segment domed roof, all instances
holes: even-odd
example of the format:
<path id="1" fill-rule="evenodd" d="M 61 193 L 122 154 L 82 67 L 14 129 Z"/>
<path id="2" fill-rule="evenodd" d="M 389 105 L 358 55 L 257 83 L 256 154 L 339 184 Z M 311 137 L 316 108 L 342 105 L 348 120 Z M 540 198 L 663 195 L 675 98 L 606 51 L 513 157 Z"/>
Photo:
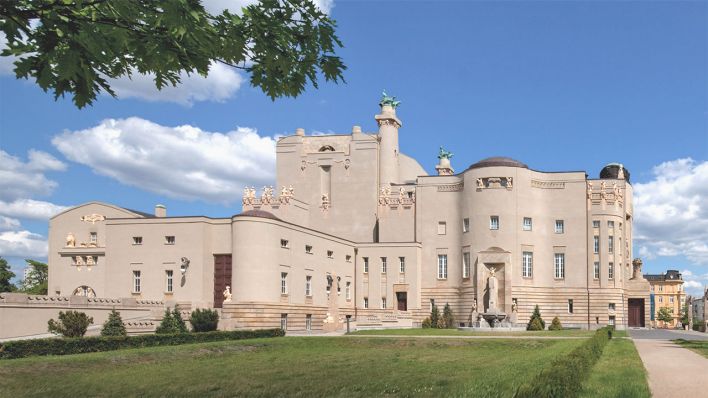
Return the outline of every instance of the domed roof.
<path id="1" fill-rule="evenodd" d="M 248 210 L 241 213 L 235 216 L 236 217 L 244 216 L 253 217 L 268 218 L 266 219 L 281 220 L 273 214 L 264 210 L 252 209 L 253 210 Z"/>
<path id="2" fill-rule="evenodd" d="M 506 157 L 489 157 L 471 165 L 469 168 L 471 169 L 487 167 L 509 167 L 528 168 L 527 165 L 514 159 Z"/>
<path id="3" fill-rule="evenodd" d="M 610 163 L 603 168 L 600 173 L 600 179 L 624 179 L 628 182 L 630 182 L 630 173 L 622 164 L 618 163 Z"/>

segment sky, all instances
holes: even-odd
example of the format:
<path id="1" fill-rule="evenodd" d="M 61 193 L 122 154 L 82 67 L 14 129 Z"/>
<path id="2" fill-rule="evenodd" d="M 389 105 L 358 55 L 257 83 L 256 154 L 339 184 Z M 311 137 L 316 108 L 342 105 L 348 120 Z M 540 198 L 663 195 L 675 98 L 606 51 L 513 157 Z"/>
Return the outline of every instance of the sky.
<path id="1" fill-rule="evenodd" d="M 697 294 L 708 281 L 708 1 L 500 2 L 392 1 L 380 2 L 319 0 L 319 6 L 338 22 L 337 32 L 345 47 L 338 51 L 347 66 L 344 84 L 323 83 L 297 98 L 272 100 L 249 84 L 249 75 L 215 64 L 207 78 L 187 76 L 181 86 L 157 92 L 148 75 L 113 81 L 119 99 L 104 95 L 90 108 L 76 109 L 68 98 L 56 101 L 30 81 L 14 79 L 11 60 L 0 56 L 0 254 L 21 274 L 25 258 L 46 259 L 48 218 L 69 206 L 97 200 L 151 213 L 156 203 L 166 204 L 169 215 L 202 215 L 224 217 L 239 213 L 243 186 L 274 183 L 275 141 L 302 126 L 308 134 L 349 133 L 353 125 L 361 125 L 365 131 L 376 132 L 375 116 L 382 89 L 403 101 L 397 112 L 404 125 L 400 131 L 400 150 L 417 159 L 430 174 L 434 173 L 439 145 L 453 152 L 452 166 L 459 171 L 488 156 L 510 156 L 542 171 L 584 170 L 595 179 L 605 164 L 620 161 L 630 172 L 635 194 L 635 257 L 644 258 L 644 273 L 658 273 L 670 269 L 682 270 L 688 293 Z M 235 9 L 248 1 L 206 0 L 208 10 Z"/>

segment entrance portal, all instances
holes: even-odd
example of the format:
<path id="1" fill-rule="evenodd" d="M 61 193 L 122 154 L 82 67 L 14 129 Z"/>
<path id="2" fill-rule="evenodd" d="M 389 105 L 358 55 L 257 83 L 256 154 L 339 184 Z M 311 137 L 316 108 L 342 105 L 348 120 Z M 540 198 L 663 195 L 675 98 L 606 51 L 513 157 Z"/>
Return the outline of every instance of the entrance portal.
<path id="1" fill-rule="evenodd" d="M 407 311 L 407 292 L 396 292 L 397 304 L 397 309 L 400 311 Z"/>
<path id="2" fill-rule="evenodd" d="M 630 298 L 628 301 L 628 327 L 645 327 L 645 314 L 644 307 L 645 303 L 643 298 L 639 298 L 635 299 Z"/>
<path id="3" fill-rule="evenodd" d="M 231 286 L 232 270 L 232 257 L 229 253 L 224 255 L 214 255 L 214 308 L 222 308 L 224 299 L 224 291 L 227 285 Z"/>

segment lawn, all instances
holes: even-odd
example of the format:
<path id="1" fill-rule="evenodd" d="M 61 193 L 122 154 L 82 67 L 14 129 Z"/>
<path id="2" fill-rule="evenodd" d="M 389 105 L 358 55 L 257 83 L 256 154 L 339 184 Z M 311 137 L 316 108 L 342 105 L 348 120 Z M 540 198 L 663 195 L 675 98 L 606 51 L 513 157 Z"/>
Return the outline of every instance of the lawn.
<path id="1" fill-rule="evenodd" d="M 589 337 L 593 335 L 594 331 L 583 330 L 537 331 L 498 332 L 479 332 L 454 329 L 440 329 L 432 328 L 428 329 L 416 328 L 411 328 L 407 329 L 364 330 L 350 333 L 354 335 L 390 335 L 413 336 L 532 336 L 555 337 Z M 626 337 L 626 331 L 615 331 L 615 336 L 620 337 Z"/>
<path id="2" fill-rule="evenodd" d="M 583 385 L 583 390 L 580 396 L 584 398 L 622 397 L 630 398 L 647 397 L 651 396 L 644 367 L 633 343 L 630 339 L 612 339 L 607 344 L 599 361 L 594 366 L 589 378 Z"/>
<path id="3" fill-rule="evenodd" d="M 675 343 L 685 348 L 687 348 L 707 358 L 708 358 L 708 341 L 696 341 L 694 340 L 690 341 L 682 339 L 674 340 Z"/>
<path id="4" fill-rule="evenodd" d="M 76 355 L 30 358 L 0 361 L 0 390 L 3 396 L 17 397 L 110 396 L 293 396 L 297 397 L 328 396 L 511 396 L 519 384 L 529 380 L 554 358 L 566 354 L 585 339 L 538 340 L 443 339 L 315 337 L 284 337 L 149 348 Z"/>

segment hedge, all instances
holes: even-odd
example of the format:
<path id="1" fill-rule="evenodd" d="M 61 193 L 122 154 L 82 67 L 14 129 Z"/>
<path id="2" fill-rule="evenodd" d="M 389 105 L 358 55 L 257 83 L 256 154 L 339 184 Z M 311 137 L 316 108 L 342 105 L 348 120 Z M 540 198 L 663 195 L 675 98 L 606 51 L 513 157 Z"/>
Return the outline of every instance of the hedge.
<path id="1" fill-rule="evenodd" d="M 527 383 L 522 384 L 516 391 L 515 397 L 520 398 L 535 397 L 560 397 L 567 398 L 577 396 L 582 388 L 582 383 L 589 375 L 592 368 L 601 356 L 605 346 L 612 337 L 613 330 L 610 326 L 597 330 L 593 336 L 566 356 L 556 359 L 541 371 L 539 375 Z"/>
<path id="2" fill-rule="evenodd" d="M 138 348 L 160 346 L 169 346 L 185 344 L 220 341 L 285 336 L 283 329 L 263 329 L 259 330 L 218 331 L 199 333 L 162 334 L 152 334 L 133 336 L 66 338 L 51 338 L 13 341 L 0 343 L 0 359 L 12 359 L 33 356 L 56 355 L 63 355 L 117 350 L 131 348 Z"/>

